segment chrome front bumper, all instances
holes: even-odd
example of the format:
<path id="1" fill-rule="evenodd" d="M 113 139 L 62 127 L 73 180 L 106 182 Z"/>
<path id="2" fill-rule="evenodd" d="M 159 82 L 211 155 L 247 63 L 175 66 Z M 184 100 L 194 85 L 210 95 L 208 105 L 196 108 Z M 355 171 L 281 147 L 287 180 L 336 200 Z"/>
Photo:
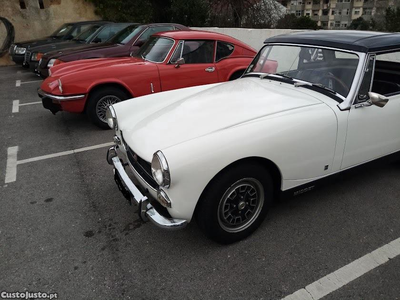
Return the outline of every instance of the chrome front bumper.
<path id="1" fill-rule="evenodd" d="M 117 154 L 115 146 L 108 149 L 107 154 L 107 163 L 114 165 L 114 178 L 118 187 L 124 196 L 126 198 L 131 202 L 133 201 L 139 208 L 138 212 L 141 219 L 145 222 L 149 220 L 157 226 L 162 228 L 171 230 L 178 229 L 182 228 L 186 226 L 188 222 L 182 219 L 167 218 L 158 213 L 154 207 L 150 203 L 149 199 L 141 193 L 139 189 L 135 185 L 126 173 L 125 168 Z"/>
<path id="2" fill-rule="evenodd" d="M 43 90 L 39 89 L 38 90 L 38 94 L 40 98 L 48 98 L 52 100 L 62 101 L 75 100 L 83 99 L 85 96 L 84 94 L 68 96 L 59 96 L 46 93 Z"/>

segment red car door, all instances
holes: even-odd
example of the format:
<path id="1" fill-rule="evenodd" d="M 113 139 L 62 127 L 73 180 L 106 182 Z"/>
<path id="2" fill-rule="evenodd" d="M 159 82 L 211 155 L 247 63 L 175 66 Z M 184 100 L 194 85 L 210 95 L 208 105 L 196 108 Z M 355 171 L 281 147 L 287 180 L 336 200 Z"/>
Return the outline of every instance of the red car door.
<path id="1" fill-rule="evenodd" d="M 168 63 L 158 65 L 160 74 L 161 86 L 162 91 L 207 84 L 215 83 L 219 82 L 218 77 L 218 73 L 214 61 L 215 45 L 215 41 L 203 40 L 187 40 L 183 41 L 180 41 Z M 178 60 L 182 58 L 184 59 L 184 63 L 180 65 L 177 65 Z"/>

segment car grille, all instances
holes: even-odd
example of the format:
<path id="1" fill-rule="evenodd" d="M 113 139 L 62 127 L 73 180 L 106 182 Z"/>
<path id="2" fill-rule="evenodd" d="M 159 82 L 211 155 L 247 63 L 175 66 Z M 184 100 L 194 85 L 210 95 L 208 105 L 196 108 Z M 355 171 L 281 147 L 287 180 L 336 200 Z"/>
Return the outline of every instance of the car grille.
<path id="1" fill-rule="evenodd" d="M 31 55 L 31 52 L 30 51 L 26 51 L 25 53 L 24 60 L 24 64 L 29 64 Z"/>
<path id="2" fill-rule="evenodd" d="M 134 169 L 142 178 L 142 179 L 154 189 L 155 189 L 159 188 L 157 184 L 153 178 L 151 170 L 151 164 L 140 157 L 127 145 L 123 137 L 122 133 L 121 132 L 122 141 L 127 153 L 127 155 L 129 162 Z"/>

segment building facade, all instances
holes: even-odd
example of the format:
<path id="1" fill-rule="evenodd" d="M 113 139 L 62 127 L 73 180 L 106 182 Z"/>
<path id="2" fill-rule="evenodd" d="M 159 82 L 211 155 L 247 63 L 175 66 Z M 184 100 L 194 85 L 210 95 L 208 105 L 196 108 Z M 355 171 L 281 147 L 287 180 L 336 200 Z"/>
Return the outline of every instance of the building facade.
<path id="1" fill-rule="evenodd" d="M 298 17 L 303 16 L 309 16 L 312 20 L 317 21 L 319 26 L 325 29 L 345 29 L 350 25 L 352 21 L 360 17 L 368 21 L 373 17 L 383 15 L 386 9 L 390 6 L 394 5 L 394 0 L 293 0 L 288 2 L 287 7 L 287 12 L 290 14 L 294 14 Z"/>

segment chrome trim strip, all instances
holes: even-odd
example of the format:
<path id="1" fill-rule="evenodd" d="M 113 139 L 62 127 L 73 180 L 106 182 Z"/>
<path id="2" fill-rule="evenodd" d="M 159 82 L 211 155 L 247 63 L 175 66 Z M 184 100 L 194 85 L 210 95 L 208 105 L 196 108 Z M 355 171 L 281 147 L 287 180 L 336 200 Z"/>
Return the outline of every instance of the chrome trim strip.
<path id="1" fill-rule="evenodd" d="M 45 93 L 43 90 L 39 89 L 38 92 L 39 95 L 43 97 L 47 97 L 54 100 L 60 101 L 77 100 L 84 98 L 85 96 L 84 94 L 71 96 L 58 96 Z"/>
<path id="2" fill-rule="evenodd" d="M 130 179 L 127 174 L 118 156 L 116 156 L 111 159 L 114 167 L 118 172 L 123 182 L 133 197 L 133 200 L 140 206 L 139 213 L 141 216 L 142 220 L 146 220 L 143 215 L 154 224 L 160 228 L 172 230 L 177 229 L 183 228 L 188 224 L 187 220 L 170 218 L 167 218 L 158 213 L 155 209 L 149 202 L 147 197 L 143 195 Z"/>

